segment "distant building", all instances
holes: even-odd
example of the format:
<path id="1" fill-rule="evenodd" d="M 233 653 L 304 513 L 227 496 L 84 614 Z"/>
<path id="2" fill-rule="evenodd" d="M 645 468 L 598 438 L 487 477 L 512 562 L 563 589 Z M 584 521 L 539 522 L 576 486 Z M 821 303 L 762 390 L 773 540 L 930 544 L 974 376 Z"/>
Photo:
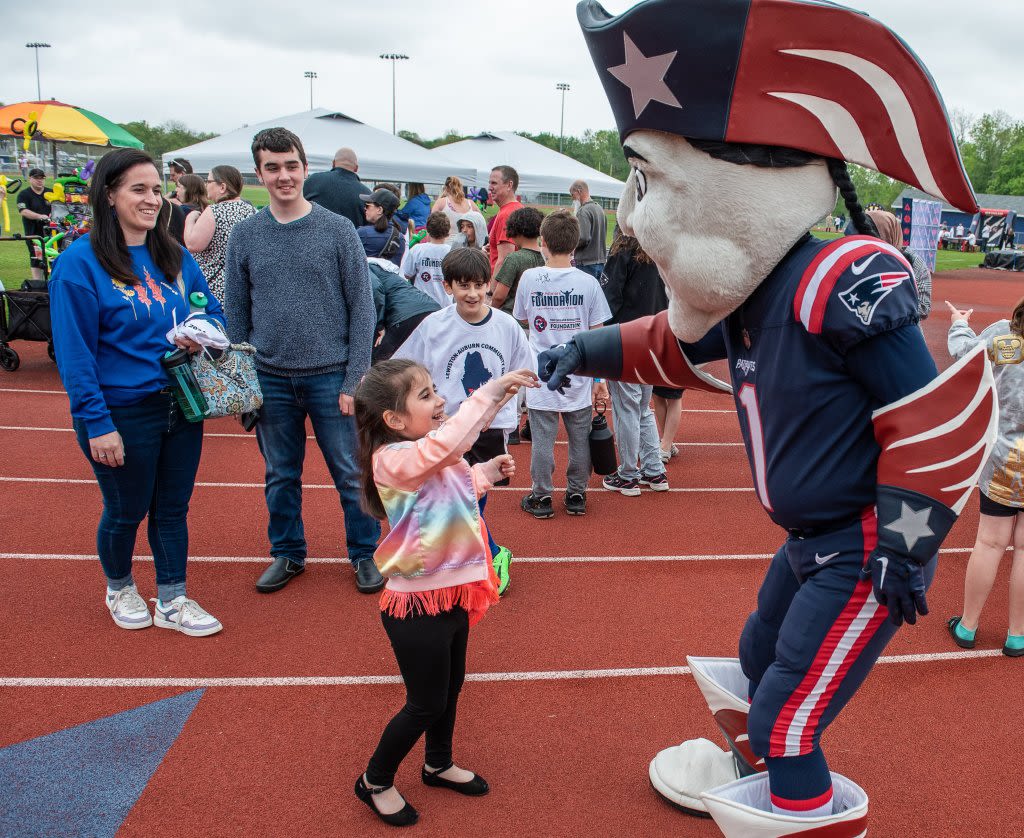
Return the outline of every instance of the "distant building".
<path id="1" fill-rule="evenodd" d="M 1014 230 L 1019 242 L 1024 234 L 1024 196 L 1013 196 L 980 193 L 976 195 L 979 208 L 1013 210 L 1017 215 L 1014 224 Z M 949 229 L 955 228 L 957 224 L 963 224 L 965 230 L 969 229 L 974 216 L 953 207 L 947 203 L 943 203 L 941 219 Z M 920 190 L 913 188 L 906 188 L 895 200 L 892 205 L 892 211 L 898 218 L 901 214 L 904 198 L 918 199 L 936 201 L 937 199 Z"/>

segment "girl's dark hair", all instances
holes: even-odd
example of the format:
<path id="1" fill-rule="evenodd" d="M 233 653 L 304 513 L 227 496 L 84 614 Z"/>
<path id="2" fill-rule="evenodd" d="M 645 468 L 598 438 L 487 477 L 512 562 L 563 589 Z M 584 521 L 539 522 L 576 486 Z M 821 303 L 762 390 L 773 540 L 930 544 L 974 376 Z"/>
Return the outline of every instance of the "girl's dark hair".
<path id="1" fill-rule="evenodd" d="M 1016 305 L 1012 313 L 1010 320 L 1010 327 L 1013 332 L 1018 335 L 1024 335 L 1024 297 Z"/>
<path id="2" fill-rule="evenodd" d="M 389 359 L 372 365 L 356 389 L 354 396 L 356 421 L 358 437 L 358 457 L 362 481 L 362 506 L 367 513 L 378 519 L 386 519 L 386 511 L 373 478 L 372 457 L 375 451 L 382 446 L 403 439 L 400 435 L 386 425 L 383 415 L 388 409 L 397 413 L 405 411 L 413 380 L 417 372 L 429 373 L 420 363 L 406 359 Z"/>
<path id="3" fill-rule="evenodd" d="M 182 187 L 184 191 L 184 198 L 183 203 L 196 208 L 201 212 L 210 204 L 207 196 L 205 181 L 200 176 L 193 174 L 184 174 L 179 177 L 178 186 Z"/>
<path id="4" fill-rule="evenodd" d="M 135 274 L 125 237 L 110 200 L 110 193 L 120 187 L 127 171 L 136 165 L 149 164 L 160 174 L 153 159 L 143 151 L 129 148 L 112 150 L 102 157 L 97 165 L 92 178 L 89 193 L 92 216 L 89 240 L 94 253 L 101 266 L 114 279 L 133 285 L 142 281 Z M 168 281 L 173 281 L 181 270 L 182 254 L 181 245 L 171 236 L 166 222 L 168 218 L 161 207 L 156 226 L 147 232 L 145 244 L 153 261 Z"/>
<path id="5" fill-rule="evenodd" d="M 209 175 L 218 183 L 222 185 L 226 188 L 226 194 L 217 202 L 232 200 L 240 196 L 243 188 L 243 181 L 241 173 L 235 167 L 228 165 L 219 165 L 212 168 Z"/>
<path id="6" fill-rule="evenodd" d="M 610 258 L 620 252 L 625 251 L 638 263 L 648 264 L 653 261 L 649 255 L 644 251 L 637 239 L 622 232 L 616 224 L 614 238 L 609 251 L 608 256 Z"/>
<path id="7" fill-rule="evenodd" d="M 409 182 L 407 186 L 407 195 L 409 199 L 426 193 L 425 187 L 423 183 L 415 182 Z"/>
<path id="8" fill-rule="evenodd" d="M 807 165 L 820 157 L 798 149 L 767 145 L 687 139 L 691 145 L 715 158 L 741 165 L 752 165 L 769 168 L 784 168 Z M 878 237 L 878 231 L 860 203 L 846 163 L 840 159 L 824 158 L 832 180 L 838 188 L 846 206 L 854 227 L 860 234 Z"/>

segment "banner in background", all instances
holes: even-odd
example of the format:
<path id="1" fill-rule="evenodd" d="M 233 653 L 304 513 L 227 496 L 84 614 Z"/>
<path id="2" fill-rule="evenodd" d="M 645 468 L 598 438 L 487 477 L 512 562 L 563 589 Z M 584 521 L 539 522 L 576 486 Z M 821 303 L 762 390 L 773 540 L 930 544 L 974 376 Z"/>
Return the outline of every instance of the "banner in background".
<path id="1" fill-rule="evenodd" d="M 904 245 L 919 256 L 933 273 L 936 266 L 936 256 L 941 220 L 942 202 L 904 198 L 901 223 Z"/>
<path id="2" fill-rule="evenodd" d="M 1008 210 L 982 208 L 972 221 L 971 229 L 983 251 L 1001 250 L 1008 229 L 1012 229 L 1016 213 Z"/>

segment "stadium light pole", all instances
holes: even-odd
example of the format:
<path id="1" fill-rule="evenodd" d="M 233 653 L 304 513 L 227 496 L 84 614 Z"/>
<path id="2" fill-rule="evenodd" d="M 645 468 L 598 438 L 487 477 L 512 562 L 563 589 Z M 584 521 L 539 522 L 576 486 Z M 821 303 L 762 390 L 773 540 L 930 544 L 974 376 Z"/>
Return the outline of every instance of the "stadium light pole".
<path id="1" fill-rule="evenodd" d="M 392 65 L 393 99 L 393 120 L 392 133 L 396 135 L 396 80 L 395 69 L 397 61 L 402 60 L 408 60 L 408 56 L 403 54 L 389 53 L 379 55 L 381 59 L 391 61 Z"/>
<path id="2" fill-rule="evenodd" d="M 39 62 L 39 49 L 44 48 L 51 48 L 50 44 L 42 42 L 32 42 L 25 44 L 26 48 L 33 48 L 35 55 L 35 59 L 37 79 L 37 101 L 42 101 L 41 92 Z"/>
<path id="3" fill-rule="evenodd" d="M 304 76 L 307 79 L 309 79 L 310 91 L 310 110 L 313 110 L 313 80 L 318 77 L 316 72 L 312 71 L 305 71 Z"/>
<path id="4" fill-rule="evenodd" d="M 567 83 L 557 83 L 555 88 L 561 92 L 561 117 L 559 143 L 559 152 L 561 153 L 563 149 L 564 123 L 564 109 L 565 95 L 566 91 L 570 90 L 570 85 Z"/>

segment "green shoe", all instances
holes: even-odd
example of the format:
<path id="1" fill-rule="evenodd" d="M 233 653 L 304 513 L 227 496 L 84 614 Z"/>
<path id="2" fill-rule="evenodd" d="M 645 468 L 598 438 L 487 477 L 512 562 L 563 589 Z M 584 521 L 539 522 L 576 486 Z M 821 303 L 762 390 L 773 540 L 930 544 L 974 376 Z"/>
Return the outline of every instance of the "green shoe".
<path id="1" fill-rule="evenodd" d="M 499 596 L 503 595 L 507 590 L 510 584 L 510 579 L 509 568 L 513 555 L 511 551 L 504 547 L 500 547 L 498 551 L 493 558 L 493 564 L 494 570 L 498 578 L 498 592 Z"/>

